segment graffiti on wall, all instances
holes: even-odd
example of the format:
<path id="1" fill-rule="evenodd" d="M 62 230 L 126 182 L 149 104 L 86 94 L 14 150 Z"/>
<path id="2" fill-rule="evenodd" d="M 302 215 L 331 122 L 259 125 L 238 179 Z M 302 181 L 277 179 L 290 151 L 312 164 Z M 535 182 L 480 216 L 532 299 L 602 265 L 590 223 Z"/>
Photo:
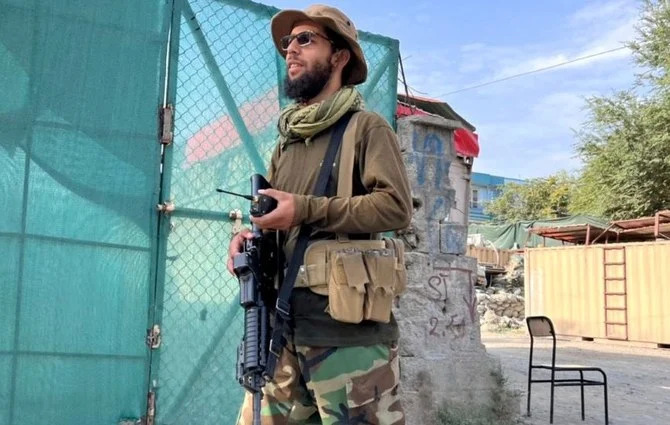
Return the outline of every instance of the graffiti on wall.
<path id="1" fill-rule="evenodd" d="M 422 134 L 415 130 L 413 134 L 412 143 L 412 152 L 410 160 L 416 168 L 416 178 L 418 186 L 427 189 L 441 189 L 449 186 L 448 178 L 449 168 L 451 163 L 450 148 L 445 149 L 445 141 L 442 136 L 435 132 L 429 132 Z M 434 164 L 434 172 L 430 173 L 431 164 Z"/>
<path id="2" fill-rule="evenodd" d="M 473 271 L 469 269 L 453 267 L 433 267 L 435 273 L 428 278 L 427 285 L 427 297 L 441 304 L 441 310 L 442 314 L 440 317 L 434 316 L 429 318 L 428 325 L 428 336 L 441 338 L 460 339 L 466 335 L 466 326 L 468 323 L 474 323 L 476 319 L 476 299 L 474 287 L 476 276 L 473 276 Z M 467 309 L 467 317 L 463 314 L 451 312 L 448 309 L 449 294 L 448 289 L 448 283 L 453 273 L 463 273 L 467 274 L 469 285 L 468 293 L 461 298 Z"/>

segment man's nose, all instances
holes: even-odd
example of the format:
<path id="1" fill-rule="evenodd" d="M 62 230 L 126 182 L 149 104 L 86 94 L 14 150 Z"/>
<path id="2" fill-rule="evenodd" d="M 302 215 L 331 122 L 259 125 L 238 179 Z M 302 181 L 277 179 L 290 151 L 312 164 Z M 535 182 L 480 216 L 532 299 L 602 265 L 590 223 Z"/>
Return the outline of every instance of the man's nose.
<path id="1" fill-rule="evenodd" d="M 287 59 L 290 54 L 297 55 L 300 49 L 300 45 L 295 37 L 289 44 L 286 51 L 287 51 Z"/>

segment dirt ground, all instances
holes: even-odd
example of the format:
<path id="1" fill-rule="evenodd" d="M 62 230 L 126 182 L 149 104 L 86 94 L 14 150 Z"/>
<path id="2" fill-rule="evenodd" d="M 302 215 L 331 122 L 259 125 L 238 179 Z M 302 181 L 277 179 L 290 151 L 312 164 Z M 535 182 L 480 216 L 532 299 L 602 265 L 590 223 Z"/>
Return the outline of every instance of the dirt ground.
<path id="1" fill-rule="evenodd" d="M 557 347 L 557 364 L 584 365 L 600 367 L 607 373 L 608 379 L 610 425 L 670 425 L 670 349 L 625 345 L 610 341 L 587 342 L 571 338 L 560 338 Z M 482 340 L 488 352 L 499 358 L 510 389 L 520 392 L 520 412 L 525 416 L 526 409 L 528 357 L 529 353 L 529 339 L 523 331 L 509 333 L 482 333 Z M 604 424 L 604 407 L 602 387 L 586 387 L 585 392 L 586 421 L 581 422 L 579 387 L 560 387 L 555 389 L 554 424 Z M 526 425 L 549 424 L 549 384 L 534 384 L 531 401 L 531 417 L 522 419 Z M 550 341 L 536 343 L 536 358 L 544 363 L 550 360 Z"/>

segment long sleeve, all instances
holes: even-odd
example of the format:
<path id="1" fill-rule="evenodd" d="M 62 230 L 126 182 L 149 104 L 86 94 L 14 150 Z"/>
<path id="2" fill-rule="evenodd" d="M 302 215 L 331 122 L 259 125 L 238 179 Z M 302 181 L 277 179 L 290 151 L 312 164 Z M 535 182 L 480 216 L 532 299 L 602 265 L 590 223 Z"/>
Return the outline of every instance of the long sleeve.
<path id="1" fill-rule="evenodd" d="M 405 168 L 395 134 L 391 128 L 379 116 L 383 123 L 371 126 L 365 130 L 361 142 L 358 158 L 359 170 L 362 182 L 368 193 L 350 198 L 336 197 L 316 197 L 312 195 L 295 195 L 296 205 L 296 213 L 295 224 L 306 223 L 320 230 L 338 233 L 374 233 L 400 229 L 409 226 L 412 208 L 411 193 Z"/>
<path id="2" fill-rule="evenodd" d="M 272 187 L 275 187 L 275 180 L 277 165 L 281 151 L 279 144 L 277 144 L 274 149 L 271 158 L 268 170 L 267 169 L 266 179 Z"/>

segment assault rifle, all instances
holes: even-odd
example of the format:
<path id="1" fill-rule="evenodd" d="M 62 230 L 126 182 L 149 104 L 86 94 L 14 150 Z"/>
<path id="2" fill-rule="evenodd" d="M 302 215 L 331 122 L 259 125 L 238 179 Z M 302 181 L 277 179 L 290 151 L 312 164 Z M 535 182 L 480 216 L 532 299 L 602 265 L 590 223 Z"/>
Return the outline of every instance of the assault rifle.
<path id="1" fill-rule="evenodd" d="M 271 331 L 269 307 L 274 306 L 276 299 L 276 291 L 274 285 L 274 277 L 276 273 L 278 255 L 272 234 L 266 234 L 254 224 L 252 224 L 252 238 L 245 241 L 242 251 L 233 257 L 233 267 L 240 284 L 240 304 L 244 309 L 244 336 L 238 349 L 237 368 L 237 381 L 253 395 L 253 425 L 260 425 L 260 412 L 263 386 L 272 378 L 266 371 Z M 262 175 L 254 174 L 251 178 L 251 195 L 243 195 L 221 189 L 217 191 L 245 198 L 251 201 L 250 215 L 257 217 L 269 213 L 277 207 L 277 201 L 273 198 L 257 193 L 261 189 L 272 188 Z"/>

